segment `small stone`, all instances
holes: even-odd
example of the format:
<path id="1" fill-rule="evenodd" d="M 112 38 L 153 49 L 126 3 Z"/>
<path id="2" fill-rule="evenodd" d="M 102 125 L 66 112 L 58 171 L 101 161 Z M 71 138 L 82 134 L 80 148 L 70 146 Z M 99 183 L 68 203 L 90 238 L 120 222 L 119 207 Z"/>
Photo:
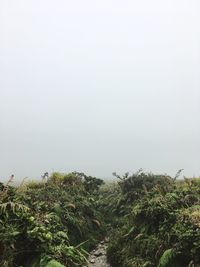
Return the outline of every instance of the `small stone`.
<path id="1" fill-rule="evenodd" d="M 109 242 L 109 238 L 107 236 L 105 239 L 105 243 L 108 243 Z"/>
<path id="2" fill-rule="evenodd" d="M 102 255 L 103 255 L 102 252 L 103 251 L 97 250 L 96 250 L 94 254 L 97 258 L 98 257 Z"/>
<path id="3" fill-rule="evenodd" d="M 90 263 L 95 263 L 95 261 L 96 260 L 92 259 L 91 258 Z"/>

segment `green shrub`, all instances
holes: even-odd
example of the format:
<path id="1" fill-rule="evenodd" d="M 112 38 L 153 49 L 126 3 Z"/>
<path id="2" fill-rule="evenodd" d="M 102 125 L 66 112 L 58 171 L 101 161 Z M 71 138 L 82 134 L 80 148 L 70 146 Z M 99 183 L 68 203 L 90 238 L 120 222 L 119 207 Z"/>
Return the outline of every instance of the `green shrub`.
<path id="1" fill-rule="evenodd" d="M 47 266 L 67 266 L 69 267 L 82 266 L 86 264 L 87 250 L 94 248 L 98 241 L 104 237 L 105 233 L 103 219 L 95 207 L 95 190 L 89 192 L 85 189 L 84 180 L 80 175 L 75 173 L 65 174 L 54 173 L 47 182 L 39 183 L 34 182 L 27 184 L 26 190 L 21 191 L 16 189 L 8 191 L 6 197 L 0 199 L 0 266 L 5 266 L 9 267 L 16 266 L 30 267 L 38 266 L 42 267 Z M 93 222 L 99 222 L 98 226 Z"/>
<path id="2" fill-rule="evenodd" d="M 200 183 L 196 180 L 190 180 L 190 182 L 180 185 L 180 183 L 174 183 L 170 178 L 165 187 L 166 181 L 158 186 L 156 185 L 150 190 L 143 194 L 142 189 L 142 185 L 138 181 L 139 177 L 134 176 L 129 180 L 128 184 L 133 180 L 132 187 L 123 187 L 124 198 L 128 195 L 134 196 L 127 203 L 132 207 L 132 211 L 124 216 L 123 227 L 120 225 L 117 229 L 113 230 L 108 250 L 108 259 L 115 267 L 149 266 L 153 267 L 157 266 L 162 267 L 180 267 L 197 266 L 200 262 Z M 139 198 L 135 201 L 135 191 L 132 195 L 134 185 L 138 193 Z M 148 177 L 142 175 L 145 181 L 154 176 Z"/>

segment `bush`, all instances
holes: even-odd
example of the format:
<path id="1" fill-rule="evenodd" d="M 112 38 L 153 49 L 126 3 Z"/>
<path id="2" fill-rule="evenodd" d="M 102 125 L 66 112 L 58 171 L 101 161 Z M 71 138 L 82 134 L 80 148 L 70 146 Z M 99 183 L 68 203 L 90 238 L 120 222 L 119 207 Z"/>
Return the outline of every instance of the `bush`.
<path id="1" fill-rule="evenodd" d="M 5 266 L 9 267 L 16 266 L 30 267 L 38 266 L 42 267 L 53 266 L 70 266 L 68 267 L 82 266 L 86 264 L 87 251 L 93 248 L 105 235 L 104 224 L 101 216 L 95 208 L 95 189 L 90 192 L 86 191 L 84 181 L 80 175 L 75 173 L 65 174 L 54 173 L 46 183 L 29 183 L 24 191 L 9 187 L 4 197 L 0 199 L 0 212 L 1 216 L 0 223 L 0 266 Z M 95 178 L 92 179 L 95 183 Z"/>
<path id="2" fill-rule="evenodd" d="M 199 183 L 192 180 L 190 184 L 180 186 L 179 183 L 173 186 L 173 190 L 170 188 L 164 192 L 157 187 L 154 188 L 137 201 L 132 203 L 132 210 L 131 214 L 127 215 L 124 221 L 124 226 L 114 232 L 108 251 L 108 257 L 110 262 L 115 266 L 126 267 L 139 266 L 178 267 L 198 266 L 200 262 L 200 190 Z"/>

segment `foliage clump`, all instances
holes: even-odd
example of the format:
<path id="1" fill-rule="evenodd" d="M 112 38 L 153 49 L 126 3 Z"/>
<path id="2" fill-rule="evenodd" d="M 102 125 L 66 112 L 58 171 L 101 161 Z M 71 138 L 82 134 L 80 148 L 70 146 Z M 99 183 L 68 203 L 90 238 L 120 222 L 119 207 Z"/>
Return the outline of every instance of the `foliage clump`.
<path id="1" fill-rule="evenodd" d="M 19 190 L 19 188 L 15 188 L 8 185 L 6 191 L 2 183 L 0 184 L 2 193 L 0 196 L 0 266 L 5 267 L 19 266 L 28 267 L 56 267 L 67 266 L 69 267 L 82 266 L 87 263 L 87 259 L 88 251 L 94 247 L 96 243 L 104 237 L 105 231 L 103 220 L 100 213 L 96 210 L 95 203 L 95 199 L 98 195 L 98 190 L 103 181 L 94 177 L 89 177 L 84 174 L 74 173 L 64 174 L 58 173 L 54 173 L 47 180 L 41 183 L 33 182 L 25 185 L 25 190 Z M 89 191 L 85 188 L 89 180 L 91 186 Z"/>
<path id="2" fill-rule="evenodd" d="M 110 235 L 110 240 L 107 253 L 109 262 L 115 267 L 200 267 L 200 179 L 187 179 L 180 181 L 167 175 L 155 175 L 151 173 L 145 173 L 141 170 L 131 175 L 127 173 L 123 176 L 115 175 L 119 182 L 105 183 L 100 179 L 76 172 L 66 174 L 55 172 L 49 177 L 46 172 L 43 178 L 43 182 L 32 182 L 15 188 L 10 185 L 14 177 L 10 178 L 7 184 L 0 183 L 0 266 L 5 267 L 60 267 L 65 266 L 70 267 L 87 266 L 88 252 L 94 248 L 97 243 L 105 237 L 106 232 Z"/>
<path id="3" fill-rule="evenodd" d="M 151 267 L 178 267 L 199 266 L 200 261 L 200 184 L 198 180 L 192 180 L 180 183 L 167 176 L 155 176 L 154 180 L 152 173 L 148 178 L 148 174 L 144 175 L 139 175 L 128 177 L 121 181 L 122 194 L 121 198 L 129 200 L 127 205 L 131 207 L 125 215 L 123 221 L 113 232 L 108 250 L 108 258 L 114 267 L 142 267 L 146 266 Z M 147 185 L 146 181 L 150 181 L 150 186 Z M 137 192 L 138 199 L 135 198 Z"/>

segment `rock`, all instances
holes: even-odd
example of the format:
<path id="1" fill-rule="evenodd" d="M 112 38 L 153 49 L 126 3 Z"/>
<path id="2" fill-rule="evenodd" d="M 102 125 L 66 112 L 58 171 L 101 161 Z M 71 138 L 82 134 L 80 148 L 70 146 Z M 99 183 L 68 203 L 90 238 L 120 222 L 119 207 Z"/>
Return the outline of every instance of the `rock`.
<path id="1" fill-rule="evenodd" d="M 109 242 L 109 238 L 107 236 L 105 239 L 105 243 L 108 243 Z"/>
<path id="2" fill-rule="evenodd" d="M 99 249 L 95 251 L 94 254 L 97 258 L 98 257 L 102 255 L 103 255 L 102 251 Z"/>
<path id="3" fill-rule="evenodd" d="M 107 246 L 108 239 L 106 240 L 105 238 L 105 240 L 100 242 L 96 249 L 91 252 L 90 255 L 89 260 L 88 258 L 89 263 L 88 267 L 111 267 L 107 260 L 106 254 Z"/>

